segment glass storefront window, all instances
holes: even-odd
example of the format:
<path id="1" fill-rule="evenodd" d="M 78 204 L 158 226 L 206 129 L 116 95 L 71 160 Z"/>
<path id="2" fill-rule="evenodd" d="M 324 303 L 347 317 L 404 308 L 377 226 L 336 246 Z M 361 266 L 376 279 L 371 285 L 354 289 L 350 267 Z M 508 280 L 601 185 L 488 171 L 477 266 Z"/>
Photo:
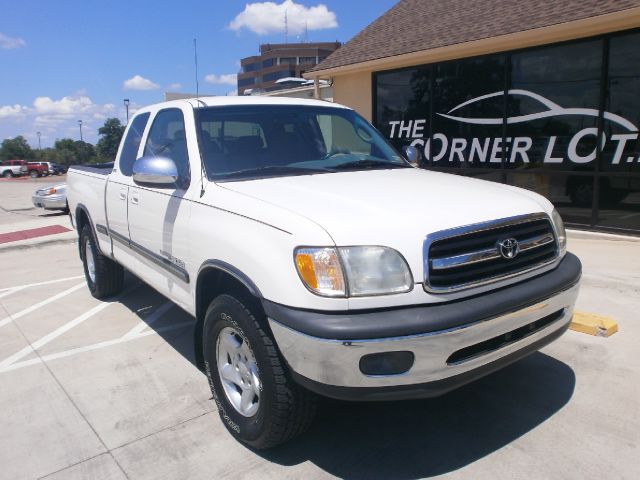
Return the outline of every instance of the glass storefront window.
<path id="1" fill-rule="evenodd" d="M 504 154 L 503 135 L 504 100 L 504 56 L 490 56 L 442 63 L 434 67 L 434 83 L 432 127 L 433 131 L 430 145 L 426 153 L 433 166 L 439 168 L 500 168 Z"/>
<path id="2" fill-rule="evenodd" d="M 414 144 L 422 150 L 430 134 L 429 126 L 430 108 L 430 90 L 431 68 L 427 67 L 384 73 L 377 76 L 377 108 L 376 113 L 377 119 L 376 126 L 399 150 L 402 146 Z"/>
<path id="3" fill-rule="evenodd" d="M 552 201 L 570 224 L 640 231 L 640 30 L 635 30 L 567 43 L 382 72 L 374 73 L 374 124 L 397 147 L 413 144 L 423 149 L 428 160 L 422 164 L 427 168 L 502 182 L 536 191 Z"/>
<path id="4" fill-rule="evenodd" d="M 603 41 L 597 40 L 536 49 L 510 55 L 510 84 L 507 97 L 507 137 L 511 139 L 511 153 L 507 168 L 522 170 L 536 169 L 589 172 L 594 170 L 596 156 L 597 132 L 601 86 L 600 82 Z"/>
<path id="5" fill-rule="evenodd" d="M 539 170 L 530 172 L 518 171 L 510 171 L 507 175 L 507 184 L 533 191 L 542 195 L 549 199 L 559 211 L 565 223 L 583 225 L 588 226 L 591 222 L 593 199 L 593 188 L 594 176 L 589 174 L 583 175 L 573 175 L 554 173 Z"/>
<path id="6" fill-rule="evenodd" d="M 609 173 L 623 173 L 630 172 L 640 174 L 640 143 L 638 139 L 638 129 L 640 125 L 640 48 L 640 33 L 627 35 L 611 38 L 609 46 L 609 69 L 605 110 L 608 114 L 604 124 L 604 134 L 607 141 L 600 166 L 601 171 Z"/>

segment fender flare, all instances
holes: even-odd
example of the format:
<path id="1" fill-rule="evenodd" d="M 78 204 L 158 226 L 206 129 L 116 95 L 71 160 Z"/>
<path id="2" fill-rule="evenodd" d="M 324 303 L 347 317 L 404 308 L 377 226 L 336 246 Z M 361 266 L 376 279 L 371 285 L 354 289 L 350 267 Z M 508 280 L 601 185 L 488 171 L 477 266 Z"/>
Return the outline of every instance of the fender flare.
<path id="1" fill-rule="evenodd" d="M 263 298 L 263 296 L 259 289 L 248 275 L 232 265 L 221 260 L 213 259 L 209 259 L 202 263 L 199 269 L 196 281 L 195 296 L 195 310 L 196 324 L 194 330 L 194 349 L 196 364 L 199 369 L 203 371 L 205 370 L 204 360 L 202 350 L 202 329 L 204 322 L 204 314 L 206 310 L 206 306 L 200 307 L 201 284 L 200 282 L 201 274 L 209 270 L 215 270 L 223 272 L 231 276 L 239 282 L 254 296 L 261 302 Z"/>
<path id="2" fill-rule="evenodd" d="M 89 212 L 86 206 L 85 207 L 82 203 L 78 203 L 75 210 L 75 219 L 76 228 L 78 232 L 78 246 L 80 254 L 80 258 L 82 258 L 82 254 L 80 242 L 80 238 L 81 232 L 79 223 L 77 219 L 80 210 L 87 218 L 95 240 L 96 247 L 99 253 L 110 258 L 112 257 L 110 253 L 105 255 L 101 248 L 98 239 L 96 230 L 95 225 Z"/>
<path id="3" fill-rule="evenodd" d="M 230 264 L 221 260 L 213 259 L 209 259 L 204 262 L 199 269 L 197 277 L 199 279 L 201 274 L 205 271 L 211 269 L 216 269 L 224 272 L 230 275 L 244 285 L 251 294 L 260 299 L 264 298 L 263 297 L 259 289 L 250 278 L 250 277 L 237 268 Z"/>

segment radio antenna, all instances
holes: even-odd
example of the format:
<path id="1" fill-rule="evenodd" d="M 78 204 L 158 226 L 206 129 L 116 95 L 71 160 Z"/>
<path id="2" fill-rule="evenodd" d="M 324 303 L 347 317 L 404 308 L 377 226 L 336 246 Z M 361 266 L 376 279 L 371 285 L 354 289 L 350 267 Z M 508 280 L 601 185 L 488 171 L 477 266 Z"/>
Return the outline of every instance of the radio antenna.
<path id="1" fill-rule="evenodd" d="M 288 23 L 287 10 L 285 10 L 284 24 L 285 28 L 285 43 L 288 43 Z"/>
<path id="2" fill-rule="evenodd" d="M 194 37 L 193 41 L 194 47 L 195 73 L 196 87 L 196 99 L 200 98 L 199 97 L 199 88 L 198 73 L 198 69 L 197 48 L 197 41 Z"/>

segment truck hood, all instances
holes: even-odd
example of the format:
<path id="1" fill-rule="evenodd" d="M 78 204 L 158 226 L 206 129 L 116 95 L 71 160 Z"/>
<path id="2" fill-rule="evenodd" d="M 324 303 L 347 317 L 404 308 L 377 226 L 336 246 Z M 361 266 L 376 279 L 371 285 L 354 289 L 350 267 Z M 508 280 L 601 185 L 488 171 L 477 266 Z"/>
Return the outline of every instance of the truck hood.
<path id="1" fill-rule="evenodd" d="M 405 169 L 357 171 L 220 183 L 222 187 L 273 205 L 307 218 L 324 228 L 338 246 L 380 245 L 397 248 L 416 269 L 421 263 L 423 242 L 427 234 L 446 229 L 497 219 L 538 212 L 550 213 L 550 204 L 537 194 L 487 181 L 412 168 Z"/>
<path id="2" fill-rule="evenodd" d="M 455 175 L 416 169 L 397 169 L 393 170 L 375 170 L 273 178 L 220 184 L 225 188 L 258 199 L 308 218 L 323 227 L 339 245 L 376 244 L 391 236 L 418 234 L 422 240 L 427 233 L 480 222 L 530 213 L 546 211 L 544 201 L 537 201 L 536 194 L 490 182 Z"/>

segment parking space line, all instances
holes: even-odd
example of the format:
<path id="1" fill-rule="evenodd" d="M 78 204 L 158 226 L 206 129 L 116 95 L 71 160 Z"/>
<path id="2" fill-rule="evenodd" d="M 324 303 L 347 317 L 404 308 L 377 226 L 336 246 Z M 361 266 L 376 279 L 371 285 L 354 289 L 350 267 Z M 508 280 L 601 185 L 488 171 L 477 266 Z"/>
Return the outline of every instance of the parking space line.
<path id="1" fill-rule="evenodd" d="M 55 295 L 44 300 L 21 311 L 15 314 L 10 315 L 4 319 L 0 320 L 0 327 L 1 327 L 26 315 L 44 306 L 68 295 L 85 286 L 87 284 L 83 282 Z"/>
<path id="2" fill-rule="evenodd" d="M 0 292 L 15 291 L 21 290 L 32 287 L 47 285 L 58 283 L 66 281 L 79 279 L 84 277 L 84 275 L 75 276 L 57 279 L 40 282 L 22 285 L 11 287 L 0 288 Z"/>
<path id="3" fill-rule="evenodd" d="M 138 336 L 141 333 L 148 327 L 150 326 L 156 321 L 173 306 L 176 305 L 172 302 L 168 301 L 161 306 L 147 317 L 147 318 L 139 322 L 139 323 L 123 336 L 123 338 L 129 338 Z"/>
<path id="4" fill-rule="evenodd" d="M 7 367 L 24 357 L 32 353 L 36 352 L 37 349 L 47 344 L 56 338 L 100 312 L 113 303 L 114 302 L 106 302 L 98 305 L 81 315 L 70 321 L 36 341 L 28 345 L 19 351 L 4 360 L 0 362 L 0 371 L 3 371 Z"/>
<path id="5" fill-rule="evenodd" d="M 57 359 L 64 358 L 91 351 L 97 350 L 103 348 L 128 342 L 156 334 L 191 326 L 194 324 L 195 320 L 191 321 L 185 321 L 159 328 L 155 330 L 149 330 L 133 335 L 126 334 L 117 339 L 100 342 L 94 344 L 54 353 L 23 361 L 11 363 L 5 366 L 3 363 L 0 363 L 0 373 L 6 372 Z"/>

